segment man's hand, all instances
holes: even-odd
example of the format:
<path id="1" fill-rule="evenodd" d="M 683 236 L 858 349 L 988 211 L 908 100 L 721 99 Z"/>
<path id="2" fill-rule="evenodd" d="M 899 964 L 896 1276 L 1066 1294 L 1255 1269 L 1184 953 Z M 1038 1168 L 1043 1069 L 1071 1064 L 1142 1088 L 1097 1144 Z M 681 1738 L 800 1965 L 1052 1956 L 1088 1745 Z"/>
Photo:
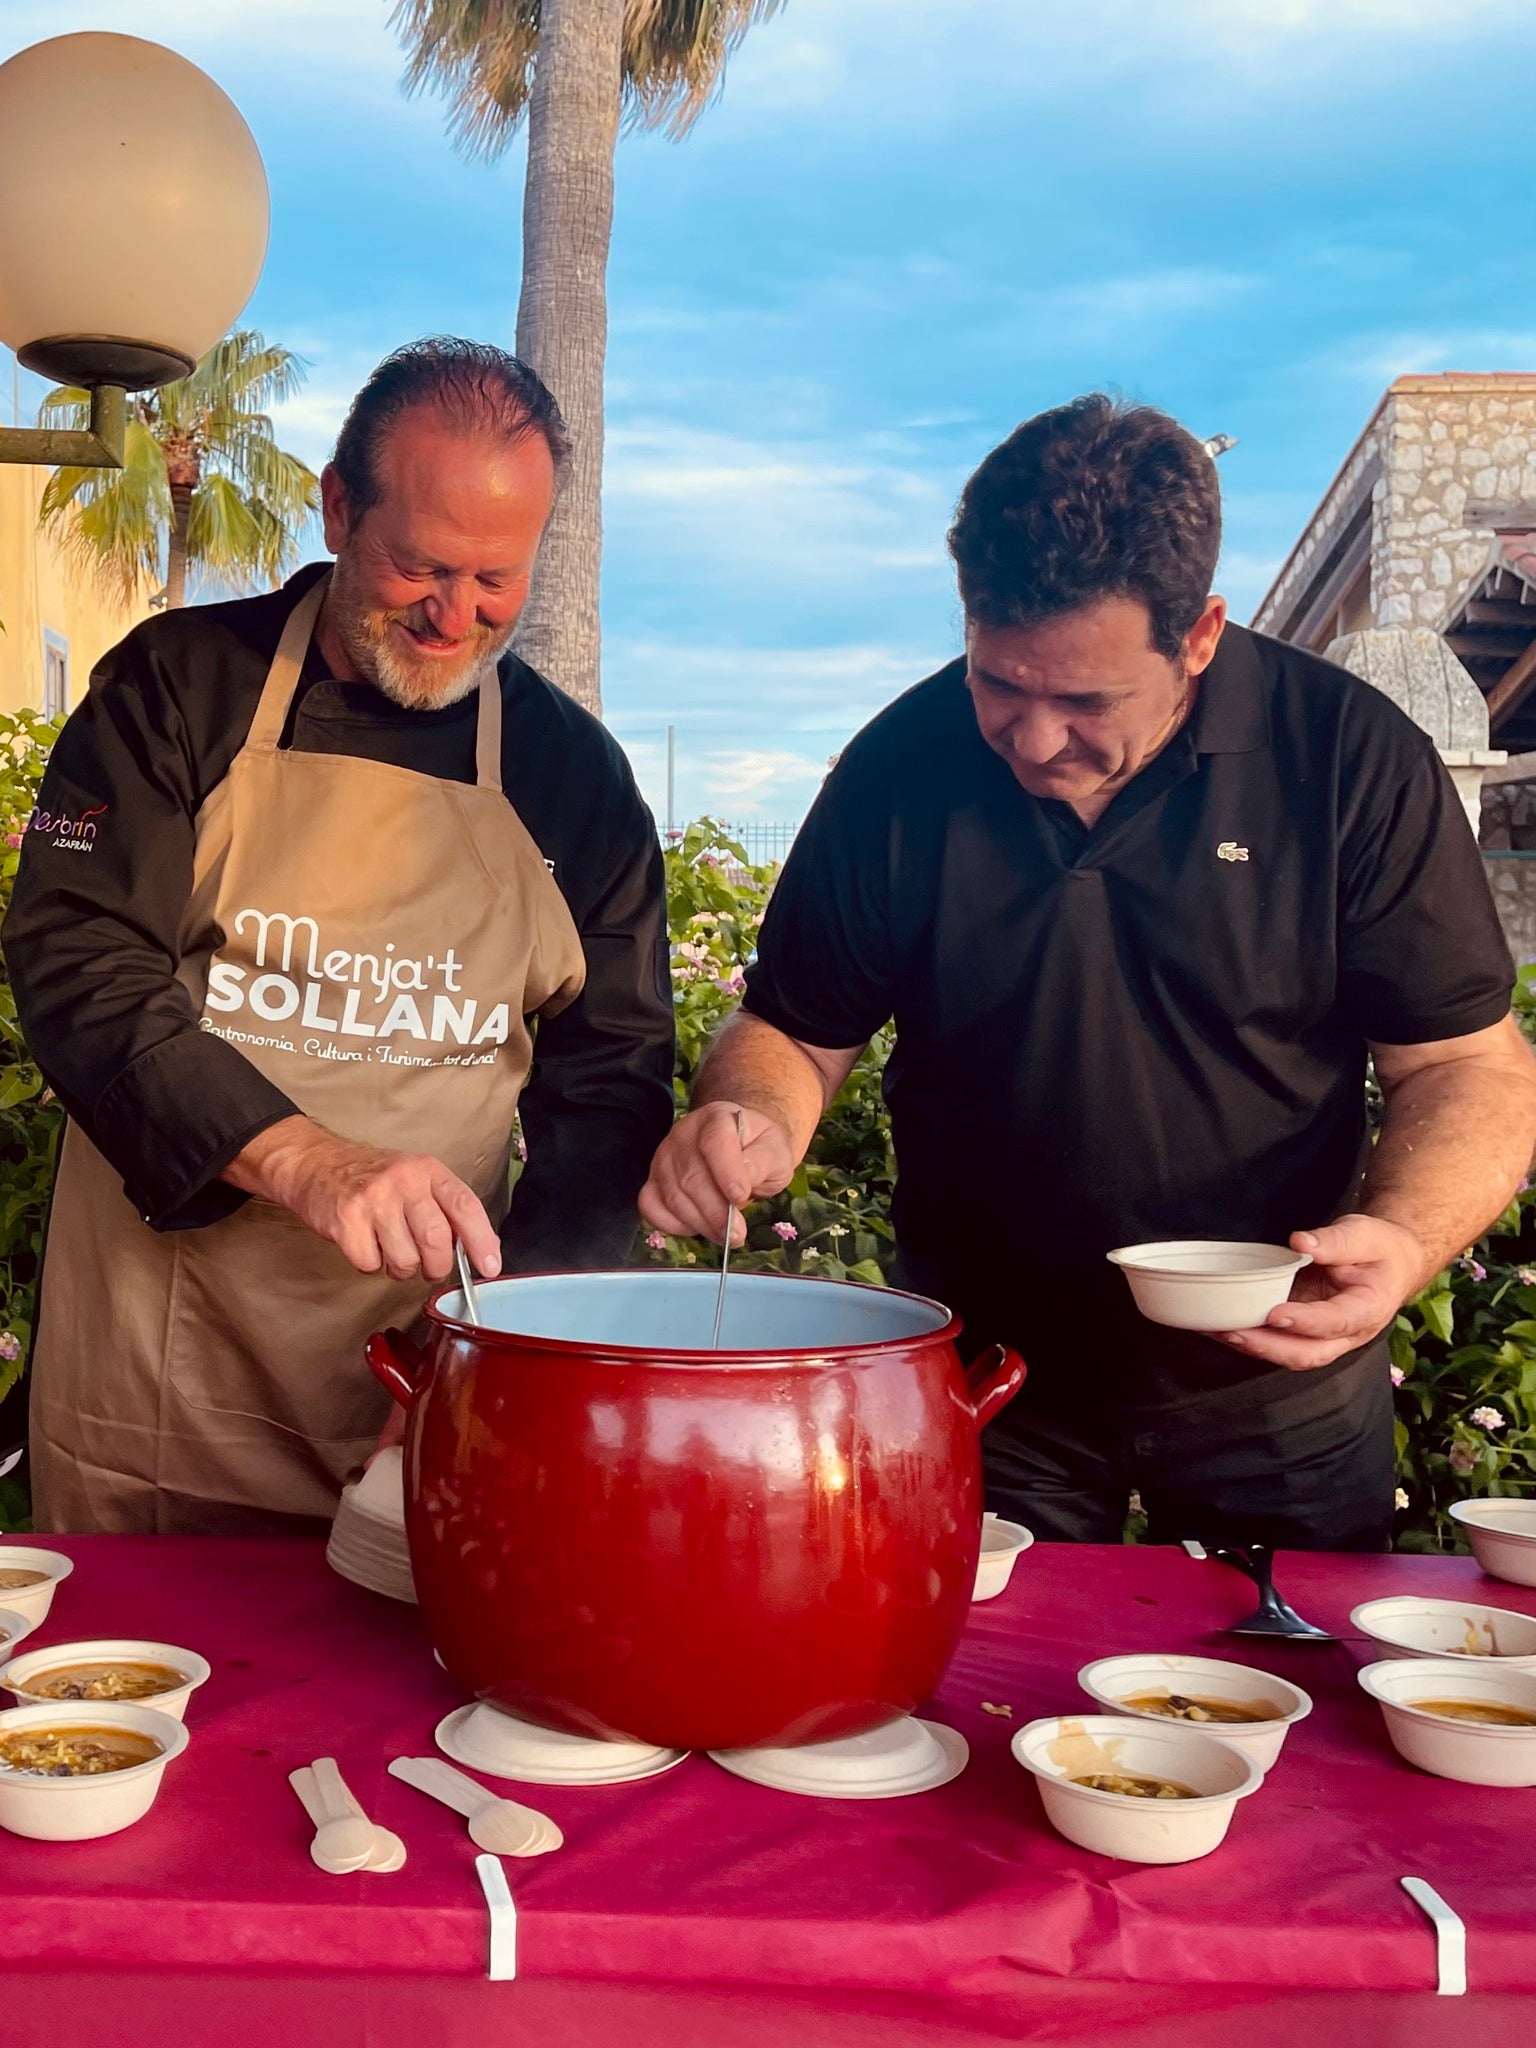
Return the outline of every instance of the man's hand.
<path id="1" fill-rule="evenodd" d="M 638 1203 L 645 1222 L 671 1234 L 723 1241 L 728 1206 L 740 1210 L 749 1199 L 780 1193 L 794 1174 L 800 1155 L 783 1126 L 762 1112 L 727 1101 L 713 1101 L 681 1118 L 658 1150 Z M 738 1212 L 732 1243 L 744 1243 L 746 1227 Z M 736 1119 L 740 1114 L 744 1143 L 738 1141 Z"/>
<path id="2" fill-rule="evenodd" d="M 474 1268 L 484 1278 L 495 1278 L 501 1270 L 501 1246 L 482 1204 L 470 1188 L 438 1160 L 426 1155 L 399 1153 L 342 1139 L 305 1117 L 295 1115 L 271 1126 L 246 1145 L 221 1176 L 234 1186 L 291 1211 L 320 1236 L 335 1244 L 355 1269 L 366 1274 L 385 1270 L 393 1280 L 407 1280 L 419 1274 L 433 1282 L 449 1278 L 454 1269 L 454 1237 L 461 1237 Z"/>
<path id="3" fill-rule="evenodd" d="M 1405 1301 L 1423 1286 L 1427 1278 L 1425 1248 L 1405 1226 L 1364 1213 L 1346 1215 L 1318 1231 L 1292 1234 L 1291 1249 L 1312 1254 L 1313 1263 L 1298 1274 L 1292 1298 L 1271 1312 L 1264 1327 L 1224 1335 L 1220 1340 L 1242 1353 L 1297 1372 L 1321 1367 L 1367 1342 L 1390 1323 Z"/>

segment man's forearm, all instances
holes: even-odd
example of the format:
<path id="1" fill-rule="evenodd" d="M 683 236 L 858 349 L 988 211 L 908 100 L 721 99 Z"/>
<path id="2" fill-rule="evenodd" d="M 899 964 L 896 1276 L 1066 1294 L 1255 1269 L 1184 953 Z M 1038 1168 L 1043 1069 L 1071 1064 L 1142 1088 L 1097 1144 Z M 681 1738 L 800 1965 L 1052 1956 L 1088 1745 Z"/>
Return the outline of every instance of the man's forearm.
<path id="1" fill-rule="evenodd" d="M 1359 1209 L 1407 1229 L 1422 1247 L 1423 1261 L 1414 1292 L 1473 1241 L 1505 1208 L 1529 1170 L 1536 1133 L 1536 1066 L 1522 1050 L 1499 1063 L 1468 1060 L 1423 1068 L 1389 1087 L 1382 1130 L 1364 1181 Z"/>
<path id="2" fill-rule="evenodd" d="M 820 1059 L 797 1042 L 744 1010 L 735 1012 L 714 1038 L 696 1077 L 690 1101 L 695 1109 L 721 1100 L 759 1111 L 779 1125 L 798 1160 L 807 1150 L 825 1108 L 857 1058 L 857 1053 L 828 1052 Z"/>

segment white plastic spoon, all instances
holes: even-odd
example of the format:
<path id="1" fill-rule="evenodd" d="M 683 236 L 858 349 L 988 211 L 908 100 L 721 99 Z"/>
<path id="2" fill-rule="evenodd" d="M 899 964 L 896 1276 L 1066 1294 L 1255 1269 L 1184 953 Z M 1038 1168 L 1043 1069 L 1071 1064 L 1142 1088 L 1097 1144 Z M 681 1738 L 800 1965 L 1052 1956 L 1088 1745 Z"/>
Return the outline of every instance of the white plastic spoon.
<path id="1" fill-rule="evenodd" d="M 334 1758 L 319 1758 L 311 1766 L 314 1788 L 323 1816 L 310 1849 L 312 1858 L 319 1867 L 336 1875 L 364 1868 L 375 1851 L 374 1825 L 364 1817 L 351 1798 Z"/>
<path id="2" fill-rule="evenodd" d="M 365 1874 L 391 1874 L 403 1867 L 408 1857 L 404 1841 L 392 1831 L 377 1824 L 373 1825 L 374 1848 L 366 1864 L 361 1867 Z M 290 1773 L 290 1782 L 311 1821 L 318 1829 L 326 1818 L 311 1767 L 305 1766 Z M 366 1819 L 366 1813 L 343 1782 L 351 1810 Z"/>
<path id="3" fill-rule="evenodd" d="M 401 1758 L 393 1759 L 387 1767 L 391 1775 L 457 1811 L 468 1820 L 468 1833 L 477 1846 L 491 1854 L 526 1857 L 546 1853 L 561 1846 L 564 1838 L 556 1823 L 536 1810 L 487 1792 L 477 1781 L 436 1758 Z"/>

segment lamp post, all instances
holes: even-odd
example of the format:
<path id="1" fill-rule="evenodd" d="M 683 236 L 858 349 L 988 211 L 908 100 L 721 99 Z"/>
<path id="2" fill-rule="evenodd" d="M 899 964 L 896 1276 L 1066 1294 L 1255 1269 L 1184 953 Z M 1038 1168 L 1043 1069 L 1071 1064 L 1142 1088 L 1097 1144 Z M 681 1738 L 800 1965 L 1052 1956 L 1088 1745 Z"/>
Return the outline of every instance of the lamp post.
<path id="1" fill-rule="evenodd" d="M 238 318 L 259 279 L 267 245 L 270 199 L 257 143 L 231 100 L 199 68 L 162 46 L 128 35 L 89 32 L 61 36 L 26 48 L 0 66 L 0 336 L 26 368 L 90 392 L 90 423 L 86 431 L 0 428 L 0 462 L 120 468 L 124 452 L 126 393 L 181 379 Z"/>

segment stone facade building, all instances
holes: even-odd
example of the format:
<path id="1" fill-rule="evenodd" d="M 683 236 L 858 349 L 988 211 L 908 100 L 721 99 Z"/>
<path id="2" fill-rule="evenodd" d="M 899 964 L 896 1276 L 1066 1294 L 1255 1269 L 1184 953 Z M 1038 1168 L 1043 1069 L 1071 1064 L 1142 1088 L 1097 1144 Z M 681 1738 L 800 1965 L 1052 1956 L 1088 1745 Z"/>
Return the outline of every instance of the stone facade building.
<path id="1" fill-rule="evenodd" d="M 1397 699 L 1435 738 L 1479 830 L 1491 886 L 1518 962 L 1536 961 L 1536 857 L 1536 790 L 1536 373 L 1448 374 L 1401 377 L 1389 388 L 1254 615 L 1255 628 L 1337 659 Z"/>

